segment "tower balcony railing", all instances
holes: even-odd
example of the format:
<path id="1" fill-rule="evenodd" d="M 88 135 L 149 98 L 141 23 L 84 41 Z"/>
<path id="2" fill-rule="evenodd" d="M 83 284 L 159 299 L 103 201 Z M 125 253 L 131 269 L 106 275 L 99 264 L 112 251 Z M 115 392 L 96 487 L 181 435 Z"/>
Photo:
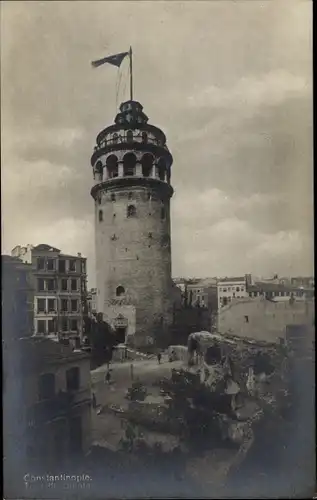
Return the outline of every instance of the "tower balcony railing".
<path id="1" fill-rule="evenodd" d="M 94 147 L 94 151 L 100 150 L 108 146 L 133 143 L 133 142 L 137 142 L 145 145 L 148 144 L 153 144 L 161 147 L 168 151 L 168 149 L 166 145 L 162 143 L 162 141 L 154 137 L 148 136 L 146 142 L 143 138 L 141 134 L 134 134 L 129 140 L 127 137 L 118 135 L 116 139 L 113 138 L 105 139 Z"/>

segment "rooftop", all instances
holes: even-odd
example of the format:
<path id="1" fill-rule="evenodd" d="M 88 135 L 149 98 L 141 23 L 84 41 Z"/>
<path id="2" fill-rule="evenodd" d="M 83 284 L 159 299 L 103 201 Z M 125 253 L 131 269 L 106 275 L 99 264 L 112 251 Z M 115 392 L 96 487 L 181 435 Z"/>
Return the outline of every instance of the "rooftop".
<path id="1" fill-rule="evenodd" d="M 231 277 L 219 278 L 218 283 L 218 285 L 222 283 L 235 282 L 245 282 L 245 276 L 241 277 Z"/>
<path id="2" fill-rule="evenodd" d="M 39 244 L 35 246 L 28 245 L 30 249 L 31 247 L 32 252 L 36 253 L 37 252 L 54 253 L 58 253 L 59 257 L 76 259 L 77 258 L 87 259 L 84 257 L 78 251 L 77 255 L 61 253 L 61 250 L 51 245 L 47 244 Z M 17 248 L 24 248 L 22 247 L 14 247 Z"/>
<path id="3" fill-rule="evenodd" d="M 300 287 L 287 283 L 277 283 L 261 282 L 257 282 L 253 285 L 249 285 L 248 287 L 248 291 L 257 291 L 261 290 L 266 291 L 283 291 L 298 290 Z"/>
<path id="4" fill-rule="evenodd" d="M 35 246 L 34 246 L 32 250 L 35 251 L 41 251 L 56 252 L 60 253 L 61 251 L 58 249 L 50 245 L 46 244 L 40 244 Z"/>
<path id="5" fill-rule="evenodd" d="M 82 351 L 78 351 L 74 352 L 71 346 L 62 344 L 46 338 L 33 336 L 20 339 L 20 341 L 22 348 L 23 357 L 25 356 L 31 366 L 33 361 L 52 362 L 64 360 L 70 361 L 89 357 L 89 355 Z"/>
<path id="6" fill-rule="evenodd" d="M 192 280 L 187 282 L 188 285 L 197 287 L 197 286 L 201 287 L 216 286 L 217 284 L 217 280 L 214 278 L 204 278 L 202 279 Z"/>
<path id="7" fill-rule="evenodd" d="M 86 260 L 86 257 L 84 257 L 80 254 L 74 255 L 61 253 L 60 256 L 60 257 L 69 258 L 75 259 L 80 258 Z"/>

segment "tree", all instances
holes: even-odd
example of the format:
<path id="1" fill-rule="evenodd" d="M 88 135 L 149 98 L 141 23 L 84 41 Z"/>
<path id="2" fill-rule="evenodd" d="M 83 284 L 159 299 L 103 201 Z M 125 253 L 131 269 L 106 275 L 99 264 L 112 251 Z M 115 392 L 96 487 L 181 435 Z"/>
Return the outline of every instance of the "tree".
<path id="1" fill-rule="evenodd" d="M 116 336 L 115 332 L 109 324 L 102 319 L 101 315 L 97 315 L 97 320 L 88 317 L 87 323 L 88 327 L 87 336 L 89 339 L 92 351 L 92 357 L 94 361 L 97 365 L 99 364 L 106 363 L 111 361 L 114 347 L 120 343 Z"/>
<path id="2" fill-rule="evenodd" d="M 144 401 L 144 398 L 145 400 L 147 393 L 147 389 L 141 382 L 137 381 L 132 384 L 132 386 L 128 390 L 127 396 L 126 396 L 128 400 L 135 401 Z"/>

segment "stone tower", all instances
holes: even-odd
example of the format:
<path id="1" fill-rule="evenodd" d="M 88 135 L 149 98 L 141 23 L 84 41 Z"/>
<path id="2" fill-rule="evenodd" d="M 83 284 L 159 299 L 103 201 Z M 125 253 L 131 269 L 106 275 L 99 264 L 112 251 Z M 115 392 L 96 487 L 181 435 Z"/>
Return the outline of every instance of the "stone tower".
<path id="1" fill-rule="evenodd" d="M 91 194 L 95 202 L 95 235 L 96 255 L 97 309 L 116 330 L 122 342 L 138 347 L 149 345 L 160 346 L 166 341 L 172 317 L 171 243 L 170 234 L 170 202 L 173 192 L 170 182 L 173 158 L 167 147 L 165 134 L 157 127 L 148 124 L 148 117 L 144 114 L 142 105 L 138 101 L 131 100 L 121 104 L 114 124 L 107 127 L 99 133 L 91 160 L 93 170 L 94 184 Z"/>

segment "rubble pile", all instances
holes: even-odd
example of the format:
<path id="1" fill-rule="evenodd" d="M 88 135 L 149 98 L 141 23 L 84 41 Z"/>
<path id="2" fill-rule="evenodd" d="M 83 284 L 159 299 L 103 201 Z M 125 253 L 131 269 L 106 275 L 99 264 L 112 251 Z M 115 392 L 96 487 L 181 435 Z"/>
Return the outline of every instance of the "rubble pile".
<path id="1" fill-rule="evenodd" d="M 230 442 L 240 446 L 247 440 L 253 439 L 253 424 L 259 421 L 266 414 L 278 414 L 287 400 L 288 391 L 287 352 L 284 346 L 274 344 L 253 342 L 245 339 L 203 333 L 203 347 L 197 342 L 195 347 L 200 354 L 193 363 L 193 353 L 188 353 L 188 366 L 186 361 L 181 369 L 172 369 L 172 376 L 160 381 L 162 399 L 155 403 L 143 397 L 132 398 L 128 411 L 130 419 L 164 432 L 176 433 L 186 440 L 190 434 L 203 440 L 207 446 L 211 435 L 213 443 Z"/>
<path id="2" fill-rule="evenodd" d="M 199 378 L 200 382 L 210 393 L 210 401 L 213 405 L 212 409 L 217 415 L 223 439 L 228 439 L 238 444 L 252 438 L 252 429 L 253 423 L 258 421 L 266 414 L 280 414 L 288 401 L 288 351 L 284 345 L 255 341 L 231 335 L 224 336 L 207 332 L 197 332 L 189 336 L 188 345 L 188 366 L 187 371 Z"/>
<path id="3" fill-rule="evenodd" d="M 148 395 L 131 399 L 128 410 L 124 412 L 123 418 L 149 432 L 161 434 L 167 442 L 172 435 L 188 455 L 188 470 L 190 475 L 199 476 L 202 481 L 212 480 L 213 482 L 222 481 L 229 471 L 243 460 L 254 441 L 254 432 L 258 433 L 258 425 L 263 428 L 262 423 L 269 422 L 265 429 L 275 429 L 277 422 L 279 430 L 283 408 L 287 402 L 289 376 L 288 349 L 283 345 L 252 341 L 231 336 L 226 337 L 203 332 L 203 335 L 196 335 L 195 341 L 188 347 L 188 355 L 181 368 L 173 368 L 171 376 L 160 380 L 161 397 Z M 225 458 L 220 468 L 215 467 L 219 453 L 225 453 Z"/>

